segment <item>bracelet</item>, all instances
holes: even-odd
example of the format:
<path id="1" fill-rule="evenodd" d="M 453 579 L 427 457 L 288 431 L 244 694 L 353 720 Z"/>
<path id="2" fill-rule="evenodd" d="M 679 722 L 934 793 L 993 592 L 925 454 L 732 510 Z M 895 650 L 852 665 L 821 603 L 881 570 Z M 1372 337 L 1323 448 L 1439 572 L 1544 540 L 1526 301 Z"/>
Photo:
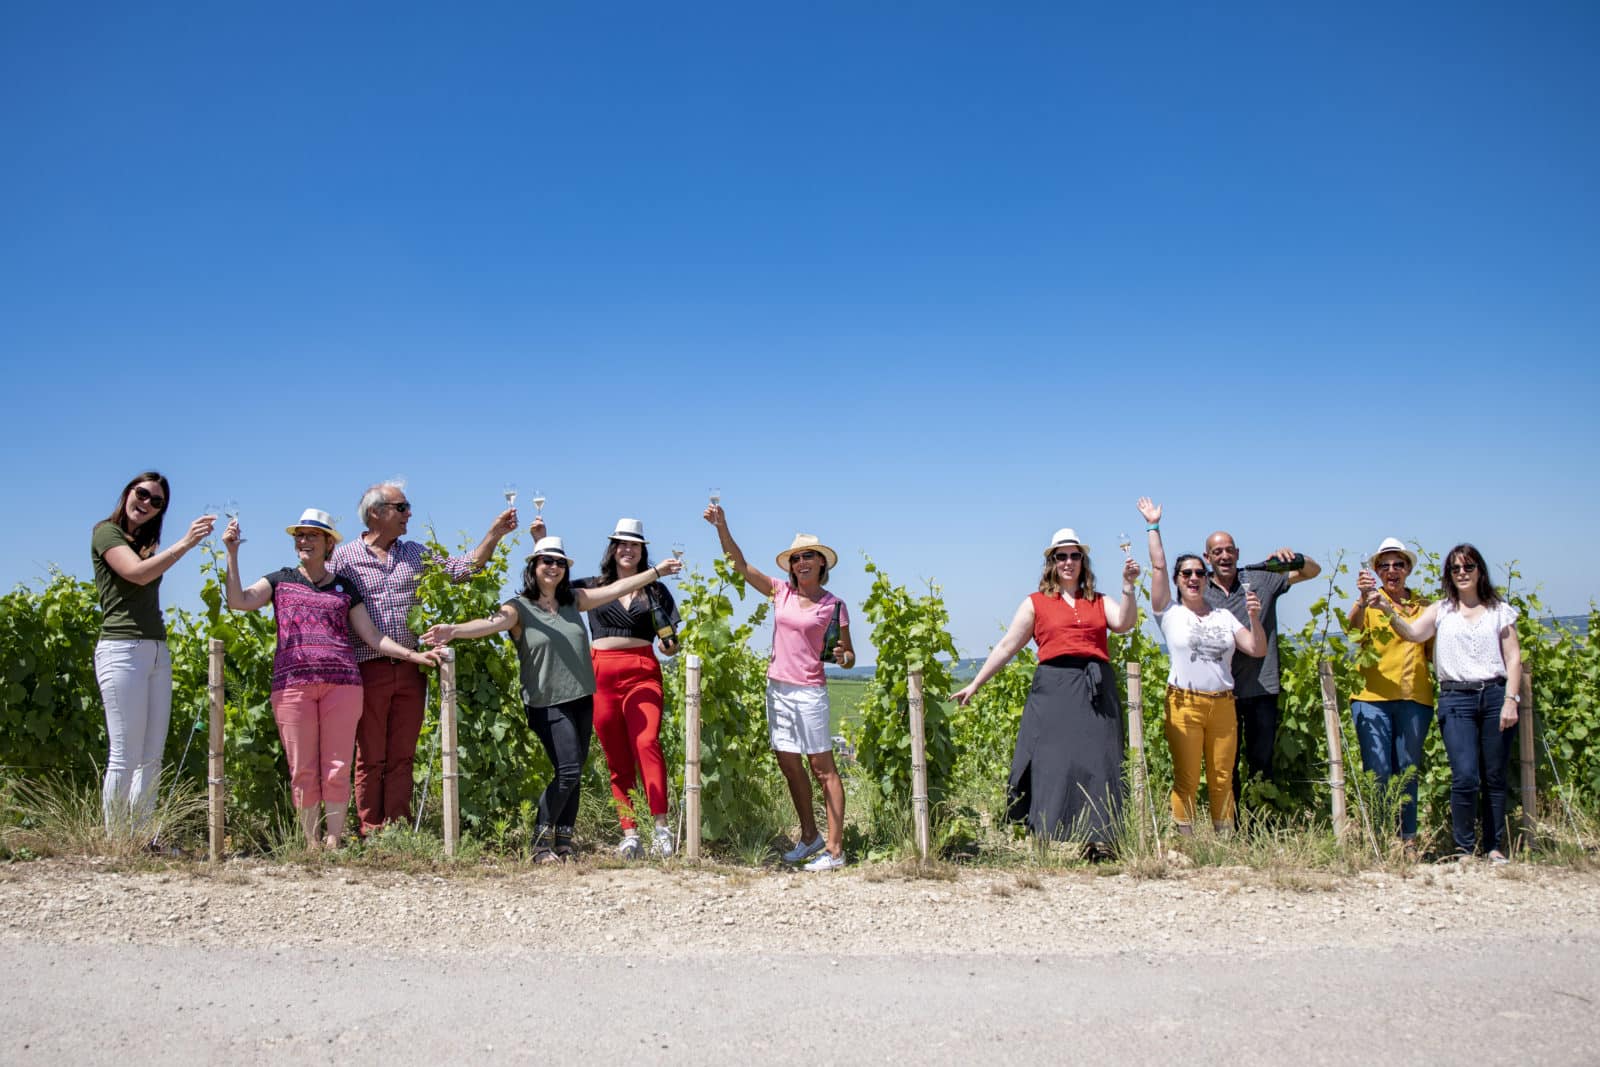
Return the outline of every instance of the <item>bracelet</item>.
<path id="1" fill-rule="evenodd" d="M 652 571 L 655 575 L 658 580 L 660 575 L 659 569 L 652 565 Z"/>
<path id="2" fill-rule="evenodd" d="M 1146 528 L 1147 532 L 1159 532 L 1159 522 L 1154 524 L 1147 524 Z"/>

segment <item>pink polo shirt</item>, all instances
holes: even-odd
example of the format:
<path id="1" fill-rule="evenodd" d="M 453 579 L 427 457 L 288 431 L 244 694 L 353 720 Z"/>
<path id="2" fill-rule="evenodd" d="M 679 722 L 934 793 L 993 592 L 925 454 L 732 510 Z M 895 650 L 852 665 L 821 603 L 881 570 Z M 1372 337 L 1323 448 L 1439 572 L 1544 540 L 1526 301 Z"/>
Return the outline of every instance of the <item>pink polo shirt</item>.
<path id="1" fill-rule="evenodd" d="M 822 687 L 826 682 L 821 656 L 823 641 L 835 604 L 840 605 L 840 627 L 849 625 L 848 609 L 841 600 L 825 590 L 819 601 L 810 606 L 803 605 L 801 596 L 784 580 L 774 577 L 773 584 L 775 605 L 773 653 L 767 677 L 772 680 L 798 685 Z"/>

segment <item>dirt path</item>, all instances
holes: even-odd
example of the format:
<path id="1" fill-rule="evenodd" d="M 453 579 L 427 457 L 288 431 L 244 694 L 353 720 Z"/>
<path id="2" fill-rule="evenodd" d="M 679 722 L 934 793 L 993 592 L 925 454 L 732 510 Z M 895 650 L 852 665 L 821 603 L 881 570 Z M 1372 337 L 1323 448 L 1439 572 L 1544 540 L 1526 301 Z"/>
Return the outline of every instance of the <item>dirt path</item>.
<path id="1" fill-rule="evenodd" d="M 947 1063 L 987 1052 L 1149 1063 L 1197 1053 L 1207 1062 L 1480 1061 L 1489 1046 L 1534 1063 L 1592 1063 L 1600 1037 L 1600 876 L 1524 868 L 1445 870 L 1344 879 L 1224 870 L 1152 882 L 1079 873 L 964 872 L 956 880 L 907 880 L 867 866 L 830 877 L 649 868 L 518 872 L 505 877 L 411 875 L 356 869 L 232 865 L 218 876 L 190 866 L 157 873 L 114 873 L 78 861 L 0 867 L 0 951 L 12 966 L 0 1000 L 0 1046 L 7 1062 L 118 1062 L 130 1054 L 166 1062 L 287 1059 L 333 1062 L 372 1052 L 410 1063 L 452 1058 L 544 1061 L 566 1049 L 676 1061 L 921 1059 Z"/>

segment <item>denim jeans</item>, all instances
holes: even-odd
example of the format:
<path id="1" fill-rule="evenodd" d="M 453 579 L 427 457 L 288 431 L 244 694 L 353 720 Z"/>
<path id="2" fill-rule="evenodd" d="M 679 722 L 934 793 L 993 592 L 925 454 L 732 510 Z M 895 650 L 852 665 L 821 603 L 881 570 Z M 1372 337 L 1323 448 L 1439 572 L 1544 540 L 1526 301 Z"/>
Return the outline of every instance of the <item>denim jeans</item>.
<path id="1" fill-rule="evenodd" d="M 548 707 L 526 706 L 528 724 L 539 738 L 554 769 L 554 777 L 539 798 L 536 835 L 540 843 L 547 844 L 552 836 L 559 841 L 568 841 L 572 838 L 579 808 L 581 776 L 588 756 L 593 730 L 593 695 Z"/>
<path id="2" fill-rule="evenodd" d="M 1504 683 L 1492 684 L 1479 691 L 1442 691 L 1438 694 L 1441 729 L 1452 772 L 1451 807 L 1453 842 L 1458 853 L 1473 854 L 1477 845 L 1476 824 L 1481 814 L 1483 825 L 1482 852 L 1505 851 L 1507 774 L 1513 729 L 1501 730 L 1499 720 L 1505 697 Z"/>
<path id="3" fill-rule="evenodd" d="M 1351 712 L 1359 744 L 1363 768 L 1376 775 L 1379 792 L 1386 793 L 1391 777 L 1415 770 L 1406 788 L 1406 798 L 1400 811 L 1400 835 L 1405 839 L 1415 838 L 1417 831 L 1417 804 L 1421 754 L 1433 709 L 1419 702 L 1402 700 L 1376 702 L 1352 701 Z"/>

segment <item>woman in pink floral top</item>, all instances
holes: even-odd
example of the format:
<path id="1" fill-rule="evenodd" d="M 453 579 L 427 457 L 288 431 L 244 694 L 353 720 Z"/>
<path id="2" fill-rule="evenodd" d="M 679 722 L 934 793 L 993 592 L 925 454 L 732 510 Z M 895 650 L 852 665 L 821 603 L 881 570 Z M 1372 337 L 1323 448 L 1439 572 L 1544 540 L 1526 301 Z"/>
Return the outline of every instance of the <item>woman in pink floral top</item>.
<path id="1" fill-rule="evenodd" d="M 386 655 L 427 666 L 436 663 L 437 654 L 407 650 L 375 628 L 355 583 L 329 571 L 325 564 L 339 538 L 328 513 L 309 508 L 286 531 L 293 537 L 299 566 L 275 571 L 242 589 L 238 575 L 239 525 L 234 519 L 222 536 L 230 559 L 226 577 L 228 607 L 248 612 L 272 604 L 277 625 L 277 640 L 271 688 L 272 705 L 290 769 L 292 793 L 308 849 L 340 847 L 350 799 L 350 769 L 356 726 L 362 710 L 362 685 L 350 631 Z"/>

